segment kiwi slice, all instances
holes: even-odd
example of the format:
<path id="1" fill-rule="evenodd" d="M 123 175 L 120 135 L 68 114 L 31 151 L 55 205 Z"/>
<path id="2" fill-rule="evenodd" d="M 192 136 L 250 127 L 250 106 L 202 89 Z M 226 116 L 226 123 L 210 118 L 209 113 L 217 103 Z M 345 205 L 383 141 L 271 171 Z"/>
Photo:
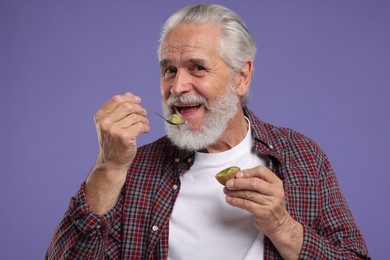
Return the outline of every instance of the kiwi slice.
<path id="1" fill-rule="evenodd" d="M 171 122 L 175 124 L 182 124 L 184 123 L 183 119 L 178 116 L 177 114 L 173 114 L 169 120 Z"/>
<path id="2" fill-rule="evenodd" d="M 226 186 L 226 182 L 231 179 L 234 179 L 236 175 L 236 173 L 240 171 L 241 170 L 239 167 L 235 166 L 231 166 L 219 172 L 215 175 L 215 177 L 219 183 L 220 183 L 225 186 Z"/>

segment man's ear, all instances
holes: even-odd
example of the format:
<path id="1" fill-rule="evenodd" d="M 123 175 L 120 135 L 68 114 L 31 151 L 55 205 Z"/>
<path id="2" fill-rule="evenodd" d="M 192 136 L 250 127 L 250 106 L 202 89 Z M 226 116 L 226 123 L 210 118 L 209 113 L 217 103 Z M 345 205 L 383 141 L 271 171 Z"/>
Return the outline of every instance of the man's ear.
<path id="1" fill-rule="evenodd" d="M 253 62 L 250 60 L 249 60 L 245 62 L 242 68 L 238 74 L 236 80 L 236 91 L 239 96 L 243 96 L 248 92 L 252 76 L 253 66 Z"/>

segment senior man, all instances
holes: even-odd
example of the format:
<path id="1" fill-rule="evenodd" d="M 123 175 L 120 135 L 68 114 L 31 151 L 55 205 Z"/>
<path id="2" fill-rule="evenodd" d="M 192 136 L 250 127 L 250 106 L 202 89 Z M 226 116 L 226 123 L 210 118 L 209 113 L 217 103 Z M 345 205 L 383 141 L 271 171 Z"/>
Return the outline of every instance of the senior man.
<path id="1" fill-rule="evenodd" d="M 149 120 L 139 97 L 130 93 L 114 96 L 96 113 L 95 119 L 100 147 L 96 165 L 71 202 L 65 216 L 55 232 L 46 256 L 50 259 L 219 259 L 289 259 L 308 258 L 313 259 L 368 258 L 366 246 L 341 193 L 331 166 L 323 152 L 311 139 L 291 130 L 261 122 L 247 106 L 250 85 L 256 48 L 253 38 L 242 20 L 228 8 L 215 5 L 197 5 L 184 8 L 173 14 L 163 26 L 158 53 L 161 71 L 161 90 L 165 117 L 176 113 L 187 123 L 183 125 L 166 125 L 167 136 L 147 145 L 137 148 L 136 141 L 138 136 L 149 131 Z M 239 166 L 242 170 L 223 188 L 214 178 L 217 172 L 231 165 Z"/>

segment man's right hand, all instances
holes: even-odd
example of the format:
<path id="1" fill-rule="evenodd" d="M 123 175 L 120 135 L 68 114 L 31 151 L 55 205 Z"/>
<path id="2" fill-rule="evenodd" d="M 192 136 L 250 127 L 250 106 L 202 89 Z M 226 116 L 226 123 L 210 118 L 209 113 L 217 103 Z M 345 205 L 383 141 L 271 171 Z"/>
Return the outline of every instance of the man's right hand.
<path id="1" fill-rule="evenodd" d="M 136 141 L 137 137 L 142 133 L 146 133 L 150 130 L 149 126 L 149 122 L 146 116 L 146 111 L 140 105 L 140 98 L 130 93 L 126 93 L 125 95 L 117 95 L 111 98 L 95 115 L 95 123 L 97 131 L 99 143 L 99 154 L 97 164 L 104 164 L 115 169 L 122 169 L 127 170 L 135 156 L 137 148 Z"/>
<path id="2" fill-rule="evenodd" d="M 91 210 L 99 214 L 103 214 L 109 211 L 115 204 L 119 196 L 121 189 L 125 182 L 128 168 L 132 162 L 136 154 L 137 148 L 136 139 L 142 133 L 147 133 L 150 129 L 148 120 L 146 117 L 146 112 L 140 104 L 141 99 L 131 93 L 127 93 L 123 95 L 117 95 L 113 97 L 105 104 L 100 109 L 95 116 L 95 121 L 99 143 L 99 155 L 95 166 L 86 182 L 85 191 L 88 203 Z"/>

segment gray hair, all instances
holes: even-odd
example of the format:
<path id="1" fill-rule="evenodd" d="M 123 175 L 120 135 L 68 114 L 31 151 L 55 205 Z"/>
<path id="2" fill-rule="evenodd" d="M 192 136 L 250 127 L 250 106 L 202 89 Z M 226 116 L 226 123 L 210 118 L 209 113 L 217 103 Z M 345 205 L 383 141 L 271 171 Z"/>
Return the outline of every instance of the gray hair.
<path id="1" fill-rule="evenodd" d="M 210 5 L 202 4 L 200 5 L 191 5 L 179 10 L 169 17 L 162 28 L 159 42 L 158 53 L 159 60 L 161 60 L 161 49 L 167 35 L 171 30 L 182 24 L 196 24 L 217 23 L 221 25 L 222 35 L 219 51 L 221 57 L 231 68 L 233 73 L 238 73 L 242 68 L 246 60 L 254 61 L 256 53 L 256 45 L 252 35 L 243 21 L 238 15 L 226 7 L 218 5 Z M 242 104 L 246 104 L 250 98 L 248 94 L 241 100 Z"/>

